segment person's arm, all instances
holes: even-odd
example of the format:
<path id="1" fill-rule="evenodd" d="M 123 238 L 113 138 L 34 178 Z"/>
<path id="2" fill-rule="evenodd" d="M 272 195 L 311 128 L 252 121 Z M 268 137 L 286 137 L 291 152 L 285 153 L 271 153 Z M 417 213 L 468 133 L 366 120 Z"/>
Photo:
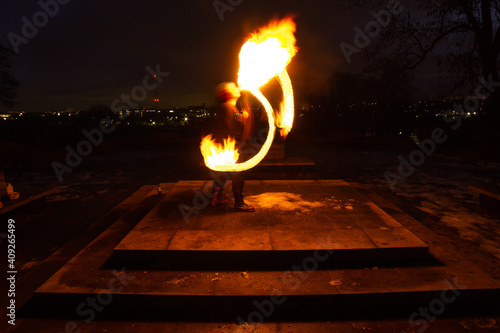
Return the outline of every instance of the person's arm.
<path id="1" fill-rule="evenodd" d="M 253 113 L 250 109 L 249 111 L 245 110 L 244 110 L 242 115 L 243 121 L 243 126 L 244 124 L 241 142 L 245 142 L 248 138 L 253 132 L 253 128 L 254 124 L 253 119 Z"/>
<path id="2" fill-rule="evenodd" d="M 222 118 L 221 120 L 223 121 L 224 125 L 227 129 L 229 129 L 233 128 L 234 114 L 233 110 L 228 106 L 226 105 L 224 105 L 222 109 Z"/>

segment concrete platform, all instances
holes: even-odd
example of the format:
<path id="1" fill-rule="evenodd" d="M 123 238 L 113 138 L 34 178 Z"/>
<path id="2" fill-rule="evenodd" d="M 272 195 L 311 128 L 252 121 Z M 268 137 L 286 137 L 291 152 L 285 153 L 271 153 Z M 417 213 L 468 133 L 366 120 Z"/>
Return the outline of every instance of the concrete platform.
<path id="1" fill-rule="evenodd" d="M 98 313 L 118 320 L 122 318 L 176 320 L 247 320 L 251 314 L 260 311 L 257 304 L 268 304 L 277 295 L 284 296 L 283 302 L 273 305 L 272 318 L 291 318 L 295 320 L 317 318 L 351 318 L 361 313 L 377 316 L 405 316 L 446 296 L 457 295 L 452 302 L 446 304 L 447 309 L 495 305 L 500 295 L 500 279 L 488 273 L 464 252 L 441 239 L 407 215 L 392 208 L 391 216 L 346 183 L 339 181 L 310 181 L 268 182 L 248 183 L 248 200 L 259 204 L 257 214 L 232 215 L 226 210 L 219 211 L 219 223 L 211 222 L 211 216 L 217 216 L 217 211 L 205 211 L 186 222 L 175 210 L 179 203 L 170 199 L 193 200 L 192 187 L 202 189 L 203 182 L 182 182 L 162 185 L 168 192 L 139 223 L 133 219 L 119 219 L 42 285 L 22 312 L 23 316 L 55 316 L 85 318 L 82 313 L 90 299 L 101 303 L 106 311 Z M 237 267 L 230 270 L 204 269 L 192 270 L 169 268 L 158 264 L 157 259 L 144 257 L 146 269 L 127 264 L 125 255 L 118 261 L 109 261 L 117 252 L 125 254 L 136 244 L 142 245 L 134 251 L 145 253 L 182 251 L 196 256 L 192 267 L 204 265 L 195 254 L 205 253 L 220 256 L 225 252 L 243 255 L 256 252 L 261 260 L 266 260 L 262 254 L 283 253 L 289 260 L 291 251 L 322 250 L 285 267 L 261 270 L 241 270 Z M 429 249 L 435 261 L 406 260 L 400 265 L 374 266 L 366 263 L 336 268 L 325 265 L 339 251 L 380 251 L 401 249 L 411 241 L 418 248 L 427 249 L 426 242 L 434 245 Z M 293 202 L 302 206 L 301 214 L 266 206 L 266 196 L 258 198 L 264 188 L 281 201 L 285 196 L 278 193 L 301 194 L 303 199 Z M 343 233 L 351 236 L 327 242 L 327 247 L 314 248 L 317 236 L 327 239 Z M 385 236 L 384 231 L 399 230 L 399 239 Z M 335 216 L 338 223 L 328 223 L 328 216 Z M 320 230 L 320 215 L 327 227 Z M 356 223 L 355 216 L 369 216 Z M 398 216 L 405 225 L 399 224 L 392 216 Z M 223 237 L 224 243 L 209 237 Z M 407 229 L 418 230 L 418 237 Z M 248 235 L 239 237 L 235 230 Z M 316 204 L 330 202 L 330 207 Z M 350 248 L 352 242 L 358 245 L 356 249 Z M 313 213 L 319 209 L 325 216 Z M 306 225 L 309 229 L 297 229 Z M 136 243 L 131 235 L 137 235 Z"/>
<path id="2" fill-rule="evenodd" d="M 143 265 L 146 269 L 149 264 L 165 265 L 169 268 L 188 269 L 271 269 L 285 267 L 314 255 L 315 250 L 333 251 L 329 257 L 328 264 L 355 264 L 371 262 L 380 265 L 396 260 L 428 259 L 428 246 L 398 222 L 357 191 L 342 181 L 250 181 L 246 183 L 247 202 L 256 206 L 256 213 L 233 212 L 231 201 L 227 206 L 190 211 L 187 204 L 193 205 L 193 199 L 202 202 L 200 193 L 210 193 L 211 182 L 179 182 L 114 249 L 114 265 Z M 226 184 L 226 192 L 230 192 L 231 183 Z M 180 210 L 179 204 L 187 205 Z"/>

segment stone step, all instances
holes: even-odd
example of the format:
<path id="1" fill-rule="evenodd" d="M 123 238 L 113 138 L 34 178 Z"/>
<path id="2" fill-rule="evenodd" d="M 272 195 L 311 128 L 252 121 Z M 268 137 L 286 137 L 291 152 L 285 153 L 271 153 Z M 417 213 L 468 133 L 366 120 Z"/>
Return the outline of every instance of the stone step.
<path id="1" fill-rule="evenodd" d="M 144 221 L 166 212 L 172 212 L 172 196 L 182 199 L 189 199 L 189 189 L 195 186 L 204 186 L 197 182 L 171 184 L 170 190 L 136 227 L 134 219 L 121 218 L 105 231 L 42 285 L 21 312 L 22 316 L 46 316 L 73 317 L 93 320 L 94 315 L 115 318 L 177 320 L 222 320 L 256 322 L 263 320 L 284 318 L 302 320 L 378 315 L 391 316 L 412 316 L 417 319 L 424 315 L 418 312 L 429 308 L 433 316 L 453 309 L 486 307 L 495 305 L 500 295 L 500 280 L 488 273 L 473 261 L 461 255 L 459 250 L 445 242 L 440 242 L 439 252 L 432 249 L 431 253 L 438 255 L 433 262 L 405 260 L 404 264 L 379 266 L 375 267 L 360 260 L 357 264 L 333 268 L 326 264 L 337 249 L 330 251 L 324 249 L 293 263 L 288 262 L 261 270 L 221 270 L 213 269 L 213 262 L 209 262 L 205 269 L 180 270 L 159 265 L 155 258 L 144 257 L 146 268 L 138 268 L 126 263 L 126 257 L 118 263 L 113 256 L 124 241 Z M 271 225 L 278 226 L 281 222 L 298 223 L 289 215 L 284 216 L 266 205 L 266 200 L 261 200 L 250 193 L 249 199 L 260 205 L 260 211 L 284 220 L 278 223 L 263 222 L 261 217 L 257 222 L 267 225 L 262 229 L 241 229 L 242 221 L 234 221 L 224 212 L 222 229 L 199 227 L 208 225 L 201 214 L 194 217 L 183 227 L 177 226 L 174 231 L 192 236 L 181 243 L 184 249 L 171 251 L 187 251 L 197 243 L 193 235 L 202 231 L 221 232 L 271 230 Z M 288 182 L 288 188 L 283 188 L 283 183 L 249 183 L 249 193 L 264 186 L 273 193 L 292 193 L 298 186 L 302 187 L 302 204 L 312 203 L 321 182 L 301 183 Z M 223 242 L 202 242 L 209 250 L 196 250 L 196 255 L 215 251 L 219 256 L 224 252 L 243 254 L 246 250 L 239 250 L 240 245 L 251 246 L 239 238 L 233 245 L 229 240 L 237 236 L 232 234 Z M 365 197 L 356 197 L 363 203 L 353 202 L 352 215 L 359 210 L 367 214 L 372 210 L 381 220 L 373 218 L 360 222 L 358 227 L 364 231 L 363 226 L 382 220 L 386 225 L 395 223 L 367 202 Z M 288 248 L 261 250 L 267 254 L 311 251 L 304 244 L 312 245 L 314 238 L 305 243 L 289 241 Z M 337 198 L 348 198 L 354 195 L 349 186 L 339 182 L 331 186 L 341 187 Z M 368 254 L 386 249 L 379 246 L 366 249 Z M 349 228 L 333 228 L 323 231 L 322 237 L 328 233 Z M 198 257 L 193 267 L 203 267 L 202 258 Z M 151 229 L 158 233 L 164 226 L 160 224 Z M 160 242 L 151 240 L 150 244 L 157 246 Z"/>
<path id="2" fill-rule="evenodd" d="M 190 203 L 202 202 L 201 193 L 210 193 L 210 182 L 179 182 L 114 249 L 113 260 L 115 265 L 142 266 L 146 269 L 148 264 L 161 265 L 173 269 L 269 269 L 285 267 L 315 255 L 320 251 L 329 251 L 329 264 L 336 265 L 372 263 L 377 266 L 404 260 L 429 260 L 428 246 L 398 222 L 346 183 L 341 181 L 249 181 L 245 187 L 249 195 L 246 200 L 257 207 L 255 213 L 241 213 L 232 211 L 230 203 L 226 208 L 203 208 L 199 210 L 186 205 Z M 225 188 L 230 189 L 230 181 Z"/>
<path id="3" fill-rule="evenodd" d="M 346 315 L 373 313 L 388 315 L 400 314 L 409 316 L 421 308 L 435 307 L 437 312 L 442 308 L 470 308 L 495 305 L 500 295 L 500 283 L 475 267 L 470 266 L 474 272 L 467 272 L 456 263 L 450 263 L 443 267 L 380 268 L 304 271 L 300 265 L 287 271 L 237 271 L 227 272 L 205 271 L 146 271 L 128 270 L 118 273 L 107 270 L 94 270 L 78 264 L 63 270 L 56 275 L 57 283 L 42 286 L 24 311 L 24 315 L 37 314 L 63 316 L 70 316 L 90 310 L 89 299 L 96 301 L 97 306 L 123 317 L 139 319 L 150 316 L 157 319 L 202 319 L 204 315 L 213 320 L 235 320 L 239 317 L 251 322 L 255 312 L 265 314 L 263 309 L 274 307 L 273 320 L 282 317 L 297 320 L 314 318 L 318 315 L 324 319 L 335 316 L 337 312 Z"/>

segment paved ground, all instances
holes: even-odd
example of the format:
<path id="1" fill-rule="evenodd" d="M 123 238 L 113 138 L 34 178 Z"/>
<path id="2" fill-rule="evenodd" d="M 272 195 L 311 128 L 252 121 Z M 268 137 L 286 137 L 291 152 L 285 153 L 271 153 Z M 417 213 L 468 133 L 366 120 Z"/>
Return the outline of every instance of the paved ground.
<path id="1" fill-rule="evenodd" d="M 330 322 L 293 322 L 265 323 L 257 327 L 249 325 L 239 325 L 234 323 L 222 322 L 215 323 L 211 322 L 206 323 L 162 322 L 140 322 L 95 321 L 90 323 L 82 321 L 74 322 L 74 326 L 67 326 L 71 328 L 75 326 L 76 332 L 84 333 L 91 332 L 137 332 L 146 333 L 169 332 L 179 332 L 228 333 L 233 332 L 278 333 L 317 333 L 344 332 L 350 333 L 369 332 L 389 333 L 412 332 L 426 332 L 430 333 L 439 332 L 447 333 L 452 332 L 498 332 L 497 320 L 487 317 L 479 317 L 473 318 L 439 318 L 425 326 L 421 325 L 416 329 L 409 325 L 407 320 L 403 319 L 397 320 L 361 320 L 357 321 L 347 320 L 341 320 Z M 42 320 L 44 321 L 33 322 L 30 326 L 26 326 L 26 332 L 64 332 L 68 321 L 60 320 Z"/>
<path id="2" fill-rule="evenodd" d="M 104 155 L 91 156 L 61 184 L 50 171 L 24 174 L 8 171 L 5 176 L 23 193 L 57 186 L 61 193 L 51 198 L 47 212 L 41 214 L 16 212 L 10 216 L 18 221 L 17 237 L 18 241 L 17 264 L 19 268 L 19 298 L 27 300 L 32 292 L 55 271 L 107 227 L 106 221 L 98 221 L 103 215 L 143 185 L 187 179 L 206 179 L 206 172 L 197 166 L 197 150 L 196 143 L 137 151 L 121 151 Z M 328 144 L 321 144 L 317 147 L 290 145 L 287 149 L 287 154 L 308 155 L 317 163 L 316 169 L 305 178 L 340 179 L 374 185 L 378 192 L 389 200 L 396 202 L 409 214 L 459 247 L 476 250 L 483 254 L 483 269 L 498 270 L 497 252 L 499 248 L 497 220 L 485 214 L 479 209 L 475 195 L 464 190 L 467 185 L 487 180 L 498 181 L 500 173 L 498 165 L 485 163 L 473 164 L 437 155 L 430 158 L 404 183 L 398 184 L 396 193 L 390 192 L 384 178 L 385 171 L 397 169 L 399 152 L 406 157 L 411 151 L 392 152 L 372 146 L 351 146 Z M 286 323 L 266 324 L 258 330 L 275 332 L 342 331 L 353 332 L 371 330 L 383 332 L 396 332 L 407 330 L 423 331 L 412 327 L 406 318 L 363 321 L 354 320 L 313 323 Z M 246 327 L 228 323 L 203 324 L 199 323 L 185 323 L 97 322 L 79 324 L 87 332 L 142 331 L 146 332 L 161 329 L 168 331 L 218 332 L 245 331 Z M 428 332 L 446 332 L 499 331 L 497 312 L 481 314 L 464 313 L 460 318 L 441 317 L 431 323 Z M 297 177 L 292 170 L 276 171 L 265 169 L 255 171 L 248 176 L 254 179 L 284 179 Z M 33 331 L 64 331 L 66 320 L 43 320 L 32 322 Z M 52 259 L 52 265 L 37 272 L 40 263 L 62 248 L 60 254 Z M 468 219 L 477 222 L 464 225 L 456 221 L 466 212 Z M 3 281 L 2 291 L 6 286 Z"/>

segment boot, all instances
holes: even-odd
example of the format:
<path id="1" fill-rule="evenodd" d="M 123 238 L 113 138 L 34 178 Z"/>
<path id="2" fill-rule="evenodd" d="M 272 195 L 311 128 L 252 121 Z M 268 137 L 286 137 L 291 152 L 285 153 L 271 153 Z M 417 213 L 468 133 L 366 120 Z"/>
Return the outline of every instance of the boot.
<path id="1" fill-rule="evenodd" d="M 245 202 L 242 201 L 240 202 L 235 203 L 234 209 L 237 211 L 242 212 L 255 212 L 255 208 L 252 206 L 247 205 Z"/>
<path id="2" fill-rule="evenodd" d="M 218 186 L 214 192 L 214 196 L 211 200 L 211 206 L 221 206 L 226 204 L 227 202 L 227 200 L 222 198 L 222 188 L 219 187 Z"/>

